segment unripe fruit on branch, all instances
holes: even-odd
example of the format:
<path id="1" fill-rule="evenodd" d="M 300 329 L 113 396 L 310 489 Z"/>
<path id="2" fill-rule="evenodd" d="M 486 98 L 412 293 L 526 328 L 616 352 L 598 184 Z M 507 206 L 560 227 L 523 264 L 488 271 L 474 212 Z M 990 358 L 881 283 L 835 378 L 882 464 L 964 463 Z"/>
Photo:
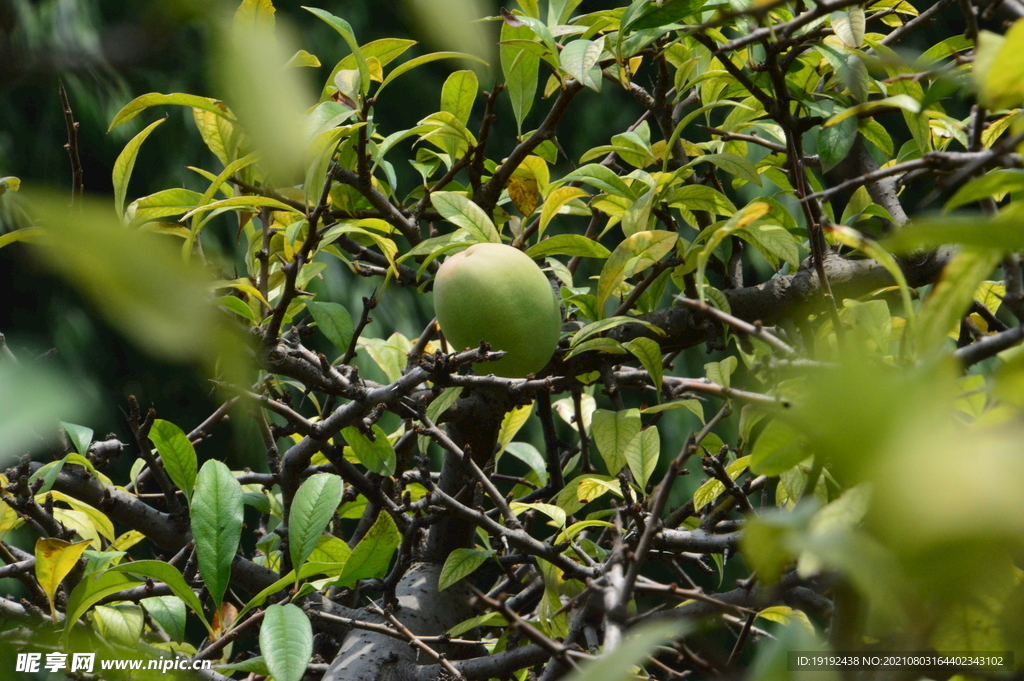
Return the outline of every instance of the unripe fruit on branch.
<path id="1" fill-rule="evenodd" d="M 514 247 L 493 243 L 478 243 L 448 258 L 438 270 L 434 284 L 434 304 L 439 325 L 452 349 L 458 351 L 479 346 L 485 340 L 493 349 L 507 352 L 501 360 L 488 363 L 480 372 L 511 378 L 521 378 L 541 370 L 554 354 L 560 334 L 561 322 L 559 304 L 547 278 L 529 256 Z"/>

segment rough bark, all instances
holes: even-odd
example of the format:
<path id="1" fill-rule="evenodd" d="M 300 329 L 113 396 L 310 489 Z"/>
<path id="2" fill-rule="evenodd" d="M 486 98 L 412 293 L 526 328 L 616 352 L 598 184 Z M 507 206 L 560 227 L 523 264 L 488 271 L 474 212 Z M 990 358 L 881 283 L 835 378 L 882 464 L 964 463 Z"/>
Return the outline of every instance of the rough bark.
<path id="1" fill-rule="evenodd" d="M 420 666 L 433 663 L 409 643 L 397 638 L 366 630 L 353 630 L 345 636 L 338 654 L 324 676 L 322 681 L 405 681 L 424 678 L 417 673 Z M 416 636 L 439 635 L 474 614 L 469 605 L 471 597 L 466 588 L 460 585 L 453 586 L 443 592 L 438 592 L 438 579 L 441 569 L 441 564 L 421 562 L 413 565 L 401 579 L 396 589 L 396 596 L 400 607 L 395 614 L 396 618 Z M 360 618 L 369 621 L 383 622 L 383 618 L 362 614 Z M 453 656 L 456 651 L 440 646 L 437 651 Z"/>

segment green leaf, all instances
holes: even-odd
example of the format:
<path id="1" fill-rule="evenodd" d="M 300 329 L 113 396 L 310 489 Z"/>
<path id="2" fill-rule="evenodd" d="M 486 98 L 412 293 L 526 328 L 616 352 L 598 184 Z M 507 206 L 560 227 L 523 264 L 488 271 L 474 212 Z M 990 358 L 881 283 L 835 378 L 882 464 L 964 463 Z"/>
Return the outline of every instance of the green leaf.
<path id="1" fill-rule="evenodd" d="M 123 564 L 110 568 L 107 572 L 116 572 L 129 573 L 161 581 L 169 587 L 174 595 L 197 614 L 208 630 L 213 631 L 205 616 L 199 599 L 190 588 L 177 568 L 165 562 L 156 560 L 142 560 Z"/>
<path id="2" fill-rule="evenodd" d="M 735 214 L 721 226 L 714 229 L 705 245 L 698 255 L 697 260 L 696 282 L 700 300 L 704 303 L 706 298 L 705 289 L 704 272 L 708 262 L 715 249 L 726 237 L 743 229 L 770 211 L 772 206 L 766 202 L 754 201 Z"/>
<path id="3" fill-rule="evenodd" d="M 537 475 L 541 485 L 546 485 L 548 480 L 547 462 L 537 449 L 532 444 L 524 442 L 509 442 L 505 449 L 506 452 L 514 456 L 527 465 Z"/>
<path id="4" fill-rule="evenodd" d="M 491 550 L 469 549 L 455 549 L 446 559 L 441 571 L 438 581 L 438 591 L 443 591 L 470 575 L 486 562 L 488 558 L 497 552 Z"/>
<path id="5" fill-rule="evenodd" d="M 343 587 L 351 586 L 361 579 L 380 577 L 385 573 L 391 561 L 392 556 L 402 541 L 402 536 L 389 513 L 381 511 L 373 525 L 353 550 L 337 583 Z"/>
<path id="6" fill-rule="evenodd" d="M 609 475 L 616 476 L 626 463 L 626 451 L 634 437 L 640 433 L 641 423 L 639 409 L 629 409 L 617 412 L 599 409 L 593 413 L 591 430 L 594 441 L 607 467 Z"/>
<path id="7" fill-rule="evenodd" d="M 453 637 L 459 637 L 463 634 L 479 627 L 491 626 L 504 627 L 508 625 L 508 621 L 501 613 L 495 612 L 491 612 L 486 614 L 471 618 L 464 621 L 449 629 L 447 633 Z"/>
<path id="8" fill-rule="evenodd" d="M 553 255 L 562 255 L 580 257 L 607 258 L 611 252 L 598 242 L 594 240 L 578 234 L 562 234 L 541 241 L 527 250 L 526 254 L 534 259 L 539 259 Z"/>
<path id="9" fill-rule="evenodd" d="M 570 352 L 564 356 L 563 361 L 585 352 L 595 351 L 608 352 L 616 354 L 626 354 L 626 350 L 619 341 L 611 338 L 592 338 L 575 345 L 571 348 Z"/>
<path id="10" fill-rule="evenodd" d="M 354 332 L 354 325 L 350 314 L 346 308 L 339 304 L 328 302 L 307 301 L 306 305 L 324 336 L 338 349 L 343 353 L 347 352 Z"/>
<path id="11" fill-rule="evenodd" d="M 1024 191 L 1024 170 L 1018 169 L 999 169 L 977 178 L 963 185 L 944 206 L 943 210 L 948 211 L 992 196 L 997 202 L 1002 200 L 1007 194 Z"/>
<path id="12" fill-rule="evenodd" d="M 834 126 L 849 118 L 881 108 L 897 107 L 912 114 L 918 114 L 921 110 L 921 104 L 912 97 L 906 94 L 899 94 L 882 99 L 865 102 L 849 108 L 835 115 L 823 124 L 823 128 Z"/>
<path id="13" fill-rule="evenodd" d="M 520 135 L 523 121 L 529 113 L 533 105 L 538 83 L 540 58 L 537 54 L 510 41 L 534 40 L 535 36 L 534 31 L 527 26 L 514 27 L 502 21 L 501 31 L 500 62 Z"/>
<path id="14" fill-rule="evenodd" d="M 403 63 L 397 67 L 387 75 L 374 96 L 379 97 L 384 88 L 398 77 L 421 65 L 435 61 L 449 59 L 471 60 L 486 65 L 486 61 L 476 56 L 460 52 L 444 51 L 420 56 Z"/>
<path id="15" fill-rule="evenodd" d="M 794 428 L 776 419 L 767 425 L 758 437 L 751 454 L 750 467 L 752 472 L 758 475 L 778 476 L 789 470 L 807 458 L 810 454 L 805 440 Z"/>
<path id="16" fill-rule="evenodd" d="M 597 334 L 602 333 L 619 326 L 627 324 L 638 324 L 660 335 L 664 335 L 663 331 L 651 323 L 637 318 L 626 316 L 616 316 L 591 323 L 585 326 L 574 334 L 570 344 L 572 346 L 576 346 Z"/>
<path id="17" fill-rule="evenodd" d="M 431 196 L 432 205 L 445 219 L 468 232 L 477 242 L 502 243 L 498 232 L 490 218 L 476 203 L 460 194 L 452 192 L 434 192 Z"/>
<path id="18" fill-rule="evenodd" d="M 61 583 L 76 565 L 79 559 L 89 544 L 88 540 L 75 543 L 71 543 L 61 539 L 53 538 L 39 538 L 35 545 L 35 575 L 38 582 L 48 600 L 52 616 L 56 622 L 56 607 L 54 601 L 54 596 Z"/>
<path id="19" fill-rule="evenodd" d="M 678 400 L 648 407 L 641 410 L 642 414 L 658 413 L 664 411 L 682 408 L 687 409 L 700 419 L 701 423 L 705 423 L 703 407 L 700 401 L 695 399 L 686 399 L 684 400 Z"/>
<path id="20" fill-rule="evenodd" d="M 975 63 L 973 67 L 973 77 L 978 88 L 978 97 L 979 103 L 991 109 L 1000 109 L 1018 106 L 1024 101 L 1024 25 L 1016 21 L 1003 36 L 987 31 L 980 32 L 978 36 Z"/>
<path id="21" fill-rule="evenodd" d="M 456 403 L 463 390 L 461 386 L 447 388 L 430 403 L 427 408 L 427 416 L 433 422 L 437 423 L 438 418 L 448 409 Z"/>
<path id="22" fill-rule="evenodd" d="M 645 490 L 648 482 L 655 471 L 660 457 L 660 437 L 656 426 L 651 426 L 636 434 L 626 447 L 624 453 L 625 460 L 636 482 L 641 490 Z"/>
<path id="23" fill-rule="evenodd" d="M 66 609 L 65 628 L 63 634 L 66 648 L 74 624 L 87 612 L 90 607 L 103 598 L 109 595 L 140 584 L 125 575 L 110 570 L 86 575 L 72 591 L 68 598 Z"/>
<path id="24" fill-rule="evenodd" d="M 412 40 L 392 38 L 385 38 L 372 41 L 361 46 L 362 55 L 368 62 L 372 58 L 377 59 L 382 68 L 388 65 L 414 45 L 416 41 Z M 327 79 L 321 95 L 321 102 L 328 100 L 331 92 L 328 88 L 332 85 L 338 72 L 344 70 L 357 70 L 355 55 L 350 54 L 337 63 Z"/>
<path id="25" fill-rule="evenodd" d="M 734 356 L 729 356 L 718 362 L 708 363 L 704 365 L 705 373 L 708 380 L 724 387 L 729 388 L 731 383 L 731 376 L 735 371 L 738 365 L 738 359 Z"/>
<path id="26" fill-rule="evenodd" d="M 216 298 L 214 301 L 217 305 L 243 317 L 256 324 L 260 322 L 259 318 L 249 305 L 237 297 L 228 295 Z"/>
<path id="27" fill-rule="evenodd" d="M 842 226 L 835 226 L 828 231 L 838 240 L 848 246 L 862 250 L 865 254 L 879 262 L 890 274 L 900 289 L 903 306 L 909 329 L 914 332 L 916 323 L 916 315 L 913 304 L 911 291 L 901 268 L 893 256 L 884 249 L 876 242 L 864 236 L 855 230 Z"/>
<path id="28" fill-rule="evenodd" d="M 215 666 L 214 668 L 222 674 L 240 671 L 249 674 L 254 674 L 262 676 L 272 676 L 262 655 L 258 655 L 233 664 Z"/>
<path id="29" fill-rule="evenodd" d="M 187 189 L 175 188 L 160 191 L 148 196 L 139 199 L 130 204 L 126 216 L 132 225 L 137 225 L 149 221 L 169 216 L 180 215 L 192 210 L 201 203 L 202 194 Z"/>
<path id="30" fill-rule="evenodd" d="M 614 172 L 605 166 L 598 164 L 589 164 L 580 167 L 559 180 L 559 185 L 571 182 L 579 182 L 587 184 L 609 194 L 632 200 L 637 198 L 627 184 Z"/>
<path id="31" fill-rule="evenodd" d="M 210 112 L 225 119 L 230 122 L 235 122 L 227 108 L 222 103 L 215 99 L 180 93 L 168 94 L 150 93 L 136 98 L 123 107 L 114 117 L 107 132 L 132 119 L 144 110 L 151 107 L 166 105 L 177 105 L 186 106 Z"/>
<path id="32" fill-rule="evenodd" d="M 609 653 L 588 661 L 581 664 L 579 670 L 564 678 L 563 681 L 624 681 L 634 677 L 633 668 L 643 664 L 647 657 L 654 652 L 657 646 L 685 635 L 690 627 L 680 622 L 661 621 L 642 624 L 629 631 L 617 648 Z"/>
<path id="33" fill-rule="evenodd" d="M 940 278 L 919 311 L 916 328 L 917 350 L 922 356 L 926 357 L 940 350 L 946 343 L 948 333 L 965 314 L 974 301 L 974 294 L 981 282 L 988 278 L 1001 260 L 1001 252 L 988 250 L 965 249 L 955 254 L 946 265 Z"/>
<path id="34" fill-rule="evenodd" d="M 273 30 L 275 26 L 275 9 L 271 0 L 243 0 L 235 12 L 232 21 L 232 30 L 239 32 L 247 28 L 258 27 Z"/>
<path id="35" fill-rule="evenodd" d="M 721 153 L 719 154 L 708 154 L 697 157 L 684 167 L 690 168 L 700 163 L 708 162 L 726 172 L 756 185 L 761 186 L 761 179 L 756 167 L 751 161 L 739 155 L 730 153 Z"/>
<path id="36" fill-rule="evenodd" d="M 187 503 L 191 503 L 191 499 L 196 480 L 198 466 L 196 451 L 184 431 L 176 425 L 161 419 L 156 419 L 150 429 L 149 438 L 155 446 L 161 458 L 163 465 L 172 481 L 184 494 Z"/>
<path id="37" fill-rule="evenodd" d="M 260 649 L 268 670 L 276 681 L 301 681 L 311 657 L 313 648 L 313 634 L 311 625 L 305 612 L 296 605 L 290 603 L 283 606 L 274 604 L 267 607 L 259 633 Z"/>
<path id="38" fill-rule="evenodd" d="M 846 9 L 832 12 L 831 17 L 831 22 L 833 30 L 847 48 L 856 49 L 863 46 L 866 27 L 865 11 L 863 6 L 853 6 Z"/>
<path id="39" fill-rule="evenodd" d="M 236 153 L 237 141 L 237 132 L 233 123 L 220 116 L 202 109 L 192 108 L 194 122 L 204 142 L 222 165 L 227 166 Z"/>
<path id="40" fill-rule="evenodd" d="M 698 512 L 706 506 L 711 503 L 726 491 L 725 485 L 717 479 L 711 478 L 699 487 L 693 495 L 694 511 Z M 726 473 L 734 480 L 740 476 L 749 467 L 751 456 L 746 456 L 737 459 L 726 467 Z M 712 452 L 712 454 L 717 454 L 717 452 Z"/>
<path id="41" fill-rule="evenodd" d="M 356 427 L 352 426 L 343 429 L 341 433 L 359 461 L 363 465 L 369 470 L 379 475 L 388 476 L 394 475 L 396 463 L 396 453 L 391 443 L 382 429 L 375 424 L 372 428 L 375 440 L 371 440 Z"/>
<path id="42" fill-rule="evenodd" d="M 361 87 L 361 94 L 367 94 L 371 83 L 371 74 L 368 64 L 355 38 L 354 31 L 348 22 L 322 9 L 303 6 L 302 8 L 318 17 L 337 31 L 348 45 L 355 59 L 357 69 L 360 75 Z"/>
<path id="43" fill-rule="evenodd" d="M 597 291 L 597 312 L 603 318 L 605 304 L 609 298 L 626 279 L 652 266 L 673 250 L 679 235 L 674 232 L 652 230 L 638 232 L 622 241 L 611 254 L 601 271 Z"/>
<path id="44" fill-rule="evenodd" d="M 239 613 L 235 620 L 236 624 L 242 622 L 243 616 L 253 609 L 262 605 L 268 597 L 292 585 L 298 580 L 306 579 L 312 576 L 320 574 L 331 576 L 339 576 L 343 570 L 349 554 L 332 542 L 324 542 L 330 538 L 325 536 L 300 570 L 292 570 L 252 598 Z M 318 562 L 318 558 L 327 557 L 331 560 L 324 562 Z M 338 562 L 343 556 L 345 560 Z M 320 550 L 326 546 L 325 551 Z"/>
<path id="45" fill-rule="evenodd" d="M 85 456 L 88 454 L 88 450 L 93 438 L 94 431 L 90 428 L 75 424 L 67 423 L 62 421 L 60 424 L 67 434 L 78 454 Z"/>
<path id="46" fill-rule="evenodd" d="M 595 91 L 600 91 L 602 79 L 600 73 L 593 73 L 604 48 L 604 36 L 594 41 L 582 39 L 573 41 L 565 45 L 560 54 L 560 62 L 562 69 L 575 79 L 585 86 Z"/>
<path id="47" fill-rule="evenodd" d="M 32 227 L 28 227 L 19 229 L 0 235 L 0 248 L 15 242 L 24 241 L 38 241 L 46 238 L 46 234 L 44 229 Z"/>
<path id="48" fill-rule="evenodd" d="M 512 440 L 533 413 L 534 402 L 530 402 L 529 404 L 513 408 L 504 415 L 498 434 L 499 455 Z"/>
<path id="49" fill-rule="evenodd" d="M 690 211 L 703 211 L 717 215 L 730 216 L 736 212 L 736 207 L 726 196 L 714 188 L 703 185 L 685 185 L 676 189 L 667 197 L 666 201 L 671 207 L 684 208 Z"/>
<path id="50" fill-rule="evenodd" d="M 320 537 L 313 550 L 308 557 L 309 562 L 326 564 L 333 563 L 339 566 L 338 574 L 340 574 L 340 569 L 351 555 L 351 550 L 345 542 L 341 539 L 332 535 L 326 534 Z"/>
<path id="51" fill-rule="evenodd" d="M 709 3 L 704 0 L 664 0 L 658 4 L 653 4 L 649 2 L 635 3 L 642 11 L 633 14 L 629 17 L 623 16 L 623 32 L 634 32 L 657 28 L 680 21 L 698 12 Z"/>
<path id="52" fill-rule="evenodd" d="M 289 67 L 320 67 L 321 63 L 316 56 L 306 51 L 300 49 L 290 58 L 286 65 Z"/>
<path id="53" fill-rule="evenodd" d="M 341 502 L 343 486 L 340 476 L 327 473 L 318 473 L 305 480 L 296 493 L 289 514 L 288 536 L 290 553 L 293 567 L 298 571 L 316 547 L 327 526 Z"/>
<path id="54" fill-rule="evenodd" d="M 778 267 L 780 261 L 789 263 L 793 271 L 799 267 L 799 251 L 796 239 L 793 234 L 780 225 L 759 222 L 752 224 L 739 231 L 736 235 L 754 245 L 774 267 Z"/>
<path id="55" fill-rule="evenodd" d="M 817 149 L 821 162 L 823 172 L 828 172 L 847 157 L 856 140 L 858 132 L 858 119 L 850 117 L 833 126 L 823 128 L 818 135 Z"/>
<path id="56" fill-rule="evenodd" d="M 567 205 L 573 200 L 589 196 L 586 192 L 577 187 L 563 186 L 552 191 L 547 197 L 542 208 L 541 215 L 541 219 L 538 231 L 538 239 L 541 239 L 547 227 L 557 214 Z M 561 235 L 564 236 L 579 236 L 577 235 Z"/>
<path id="57" fill-rule="evenodd" d="M 182 599 L 172 594 L 167 596 L 157 596 L 143 599 L 138 602 L 156 623 L 175 641 L 180 642 L 184 641 L 186 620 L 186 606 Z"/>
<path id="58" fill-rule="evenodd" d="M 130 603 L 124 603 L 115 605 L 97 605 L 94 609 L 92 615 L 92 623 L 99 637 L 107 641 L 125 646 L 136 645 L 140 640 L 145 624 L 144 613 L 140 606 Z"/>
<path id="59" fill-rule="evenodd" d="M 535 510 L 549 517 L 553 522 L 554 526 L 561 528 L 565 527 L 567 520 L 567 515 L 565 510 L 555 505 L 543 503 L 510 502 L 510 509 L 518 516 L 528 510 Z"/>
<path id="60" fill-rule="evenodd" d="M 209 460 L 204 464 L 197 477 L 191 508 L 191 523 L 200 572 L 217 609 L 220 605 L 230 580 L 232 564 L 240 541 L 243 518 L 243 503 L 241 487 L 226 465 L 216 460 Z"/>
<path id="61" fill-rule="evenodd" d="M 648 372 L 654 382 L 659 398 L 662 387 L 663 375 L 662 354 L 660 346 L 655 340 L 645 337 L 638 337 L 624 344 L 625 348 L 637 358 Z"/>
<path id="62" fill-rule="evenodd" d="M 652 189 L 644 194 L 625 211 L 621 218 L 621 228 L 624 236 L 629 237 L 639 232 L 649 230 L 654 224 L 652 209 L 654 205 L 655 191 Z"/>
<path id="63" fill-rule="evenodd" d="M 128 142 L 116 160 L 114 165 L 112 177 L 115 197 L 115 208 L 118 216 L 122 216 L 124 212 L 124 204 L 128 186 L 135 164 L 139 150 L 142 144 L 155 128 L 167 120 L 166 116 L 150 124 Z"/>
<path id="64" fill-rule="evenodd" d="M 442 88 L 441 103 L 441 109 L 452 114 L 464 124 L 468 124 L 472 109 L 479 90 L 479 83 L 475 72 L 471 70 L 461 70 L 453 73 L 447 78 Z"/>
<path id="65" fill-rule="evenodd" d="M 581 3 L 582 0 L 552 0 L 548 3 L 547 24 L 550 26 L 562 25 L 568 23 L 572 13 Z M 520 5 L 526 14 L 535 18 L 539 17 L 539 8 L 532 12 L 527 10 L 528 4 L 520 1 Z"/>
<path id="66" fill-rule="evenodd" d="M 295 208 L 276 199 L 268 197 L 246 195 L 224 199 L 198 206 L 181 217 L 183 221 L 196 215 L 206 213 L 224 208 L 241 208 L 254 209 L 258 207 L 265 207 L 293 213 L 300 215 L 304 215 Z"/>

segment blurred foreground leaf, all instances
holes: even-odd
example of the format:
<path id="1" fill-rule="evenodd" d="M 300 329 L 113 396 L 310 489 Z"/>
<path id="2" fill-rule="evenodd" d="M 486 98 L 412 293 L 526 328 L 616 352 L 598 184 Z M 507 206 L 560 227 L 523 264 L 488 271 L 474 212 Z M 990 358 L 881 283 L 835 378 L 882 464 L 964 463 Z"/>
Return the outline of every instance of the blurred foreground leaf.
<path id="1" fill-rule="evenodd" d="M 6 467 L 33 445 L 42 445 L 56 437 L 58 432 L 58 419 L 65 419 L 85 413 L 84 405 L 89 393 L 80 385 L 73 389 L 70 384 L 53 372 L 41 370 L 37 367 L 5 363 L 0 365 L 0 467 Z"/>
<path id="2" fill-rule="evenodd" d="M 174 361 L 200 361 L 211 369 L 221 350 L 229 363 L 223 366 L 233 374 L 243 366 L 244 350 L 240 349 L 238 335 L 231 332 L 211 301 L 209 288 L 212 277 L 202 268 L 184 263 L 173 241 L 164 237 L 123 227 L 104 201 L 88 200 L 74 210 L 67 208 L 65 196 L 37 192 L 32 195 L 31 211 L 37 225 L 45 230 L 50 238 L 37 246 L 36 251 L 48 266 L 78 288 L 117 329 L 147 352 Z"/>

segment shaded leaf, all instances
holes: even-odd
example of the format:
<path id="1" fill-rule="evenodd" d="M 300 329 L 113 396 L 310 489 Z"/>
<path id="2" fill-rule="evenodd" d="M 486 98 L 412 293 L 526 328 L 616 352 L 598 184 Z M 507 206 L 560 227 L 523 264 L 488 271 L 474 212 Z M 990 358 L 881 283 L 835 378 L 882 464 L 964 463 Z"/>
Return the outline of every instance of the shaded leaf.
<path id="1" fill-rule="evenodd" d="M 306 305 L 324 336 L 342 353 L 346 352 L 351 342 L 354 331 L 354 325 L 350 314 L 346 308 L 339 304 L 327 302 L 307 301 Z"/>
<path id="2" fill-rule="evenodd" d="M 372 428 L 375 439 L 371 440 L 356 427 L 352 426 L 343 429 L 341 433 L 357 458 L 367 469 L 379 475 L 390 476 L 395 475 L 396 455 L 393 446 L 382 429 L 375 424 Z"/>
<path id="3" fill-rule="evenodd" d="M 402 536 L 389 513 L 382 511 L 366 534 L 353 550 L 338 581 L 339 586 L 350 586 L 360 579 L 379 577 L 387 570 L 393 554 L 400 544 Z"/>

